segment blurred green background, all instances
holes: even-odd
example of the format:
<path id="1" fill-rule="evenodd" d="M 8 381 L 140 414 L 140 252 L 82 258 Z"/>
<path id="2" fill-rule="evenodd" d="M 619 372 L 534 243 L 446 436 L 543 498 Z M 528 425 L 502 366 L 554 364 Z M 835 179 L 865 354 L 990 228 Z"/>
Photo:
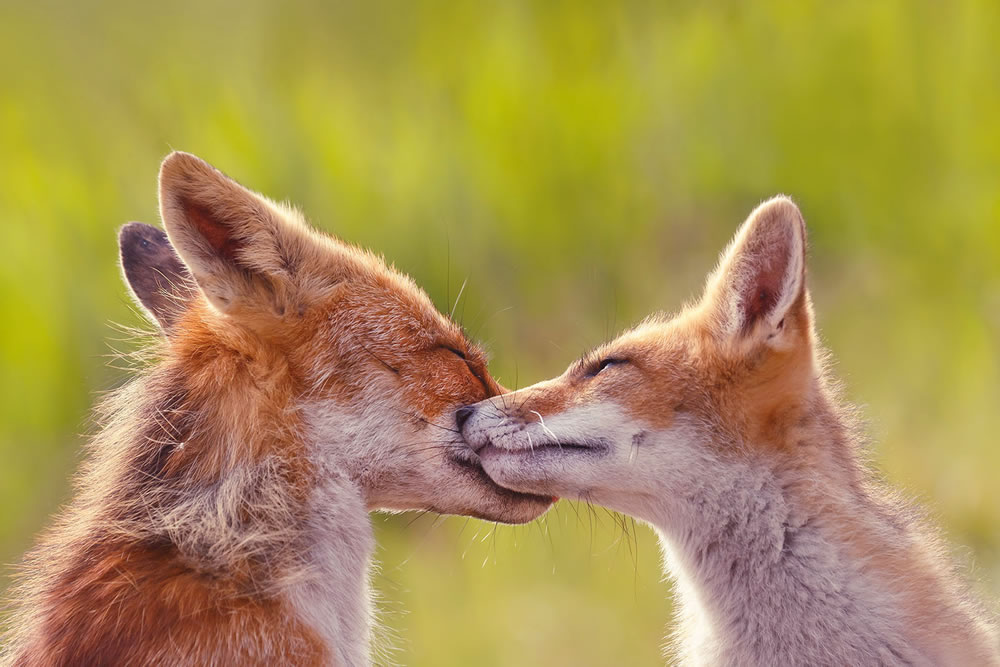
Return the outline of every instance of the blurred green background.
<path id="1" fill-rule="evenodd" d="M 1000 591 L 1000 124 L 1000 5 L 994 2 L 629 2 L 281 2 L 66 3 L 2 1 L 0 18 L 0 562 L 14 564 L 53 511 L 68 498 L 91 403 L 125 375 L 108 364 L 109 349 L 131 345 L 110 323 L 139 324 L 119 278 L 114 230 L 126 220 L 157 221 L 156 176 L 159 161 L 172 147 L 196 153 L 254 189 L 298 204 L 318 226 L 379 251 L 416 279 L 445 311 L 468 279 L 457 315 L 493 351 L 493 371 L 507 384 L 523 386 L 557 373 L 583 350 L 654 310 L 676 308 L 695 293 L 740 220 L 762 199 L 780 191 L 796 197 L 811 227 L 811 283 L 821 331 L 853 400 L 863 405 L 875 444 L 872 457 L 889 479 L 930 505 L 951 539 L 975 562 L 979 587 L 994 600 Z M 415 515 L 377 516 L 381 568 L 374 578 L 392 651 L 378 660 L 412 665 L 658 665 L 670 618 L 669 585 L 661 580 L 658 545 L 650 532 L 597 509 L 563 502 L 540 523 L 517 528 Z"/>

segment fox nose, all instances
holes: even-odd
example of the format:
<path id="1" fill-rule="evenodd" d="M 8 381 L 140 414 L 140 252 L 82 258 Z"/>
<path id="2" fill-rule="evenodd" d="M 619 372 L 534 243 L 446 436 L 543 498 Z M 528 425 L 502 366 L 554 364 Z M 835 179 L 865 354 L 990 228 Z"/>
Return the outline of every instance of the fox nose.
<path id="1" fill-rule="evenodd" d="M 455 411 L 455 418 L 457 426 L 461 430 L 464 425 L 475 412 L 475 408 L 471 406 L 464 406 Z"/>

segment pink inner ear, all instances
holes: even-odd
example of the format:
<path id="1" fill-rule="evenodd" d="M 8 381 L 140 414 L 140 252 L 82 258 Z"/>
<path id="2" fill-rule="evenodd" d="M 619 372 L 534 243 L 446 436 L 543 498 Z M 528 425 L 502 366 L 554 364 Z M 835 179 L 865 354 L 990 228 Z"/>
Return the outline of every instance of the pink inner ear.
<path id="1" fill-rule="evenodd" d="M 742 333 L 746 334 L 753 328 L 760 319 L 767 316 L 777 305 L 783 285 L 787 268 L 784 263 L 777 261 L 766 261 L 754 268 L 753 276 L 742 298 L 742 308 L 743 322 Z"/>
<path id="2" fill-rule="evenodd" d="M 216 254 L 230 262 L 237 263 L 236 252 L 242 247 L 242 243 L 231 236 L 232 230 L 226 225 L 218 221 L 207 208 L 200 206 L 188 201 L 183 201 L 183 207 L 188 220 L 194 224 L 199 234 L 212 248 Z"/>

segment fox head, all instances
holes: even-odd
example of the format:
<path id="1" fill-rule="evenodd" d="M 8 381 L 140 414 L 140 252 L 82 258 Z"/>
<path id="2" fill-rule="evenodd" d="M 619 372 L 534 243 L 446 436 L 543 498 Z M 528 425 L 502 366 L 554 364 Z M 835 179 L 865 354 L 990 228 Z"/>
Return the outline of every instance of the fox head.
<path id="1" fill-rule="evenodd" d="M 572 364 L 561 376 L 506 395 L 491 398 L 462 412 L 463 433 L 490 476 L 504 486 L 521 491 L 586 499 L 648 519 L 650 498 L 685 497 L 686 492 L 720 470 L 719 461 L 762 452 L 783 456 L 795 447 L 797 430 L 804 427 L 811 403 L 821 399 L 810 302 L 805 285 L 805 225 L 798 209 L 789 198 L 779 197 L 760 205 L 742 226 L 709 279 L 701 299 L 674 317 L 657 315 Z"/>
<path id="2" fill-rule="evenodd" d="M 219 474 L 217 469 L 285 447 L 284 457 L 310 468 L 312 474 L 348 474 L 359 486 L 368 509 L 427 509 L 509 522 L 529 521 L 547 508 L 550 500 L 502 489 L 485 476 L 476 456 L 463 445 L 454 414 L 457 408 L 498 394 L 502 390 L 487 371 L 484 354 L 413 282 L 372 254 L 310 229 L 298 212 L 250 191 L 193 155 L 176 152 L 164 159 L 159 178 L 161 216 L 166 231 L 132 222 L 119 232 L 123 275 L 137 300 L 165 333 L 164 364 L 182 376 L 183 414 L 171 431 L 188 430 L 191 438 L 165 453 L 165 470 L 197 469 L 203 478 Z M 183 420 L 196 411 L 197 424 Z M 297 449 L 282 443 L 295 440 Z"/>

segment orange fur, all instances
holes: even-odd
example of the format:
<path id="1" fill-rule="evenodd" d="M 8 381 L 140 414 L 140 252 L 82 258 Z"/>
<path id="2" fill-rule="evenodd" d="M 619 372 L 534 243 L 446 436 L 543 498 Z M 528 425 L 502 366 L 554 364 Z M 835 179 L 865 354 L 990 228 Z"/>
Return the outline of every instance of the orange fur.
<path id="1" fill-rule="evenodd" d="M 162 214 L 172 244 L 190 275 L 170 274 L 181 284 L 168 296 L 139 289 L 153 315 L 169 323 L 152 366 L 107 399 L 74 500 L 29 555 L 22 569 L 13 625 L 5 640 L 2 662 L 17 665 L 98 664 L 334 664 L 343 647 L 305 621 L 292 593 L 331 574 L 317 565 L 319 547 L 353 549 L 365 556 L 371 529 L 364 514 L 332 538 L 319 537 L 315 525 L 328 512 L 347 510 L 310 506 L 322 486 L 335 481 L 357 497 L 361 512 L 378 507 L 433 509 L 509 521 L 527 521 L 546 509 L 549 501 L 500 489 L 470 462 L 461 467 L 452 458 L 455 409 L 501 391 L 487 371 L 484 353 L 409 280 L 372 254 L 312 231 L 297 213 L 246 190 L 192 155 L 172 154 L 163 164 L 160 183 Z M 318 410 L 332 411 L 349 424 L 376 424 L 340 449 L 316 438 Z M 123 245 L 123 259 L 146 258 L 135 247 Z M 134 262 L 127 278 L 156 269 Z M 364 582 L 358 581 L 352 599 L 364 603 Z M 316 544 L 318 539 L 344 539 L 345 546 Z M 365 439 L 379 440 L 381 449 L 369 450 Z M 355 634 L 342 640 L 365 645 Z"/>

